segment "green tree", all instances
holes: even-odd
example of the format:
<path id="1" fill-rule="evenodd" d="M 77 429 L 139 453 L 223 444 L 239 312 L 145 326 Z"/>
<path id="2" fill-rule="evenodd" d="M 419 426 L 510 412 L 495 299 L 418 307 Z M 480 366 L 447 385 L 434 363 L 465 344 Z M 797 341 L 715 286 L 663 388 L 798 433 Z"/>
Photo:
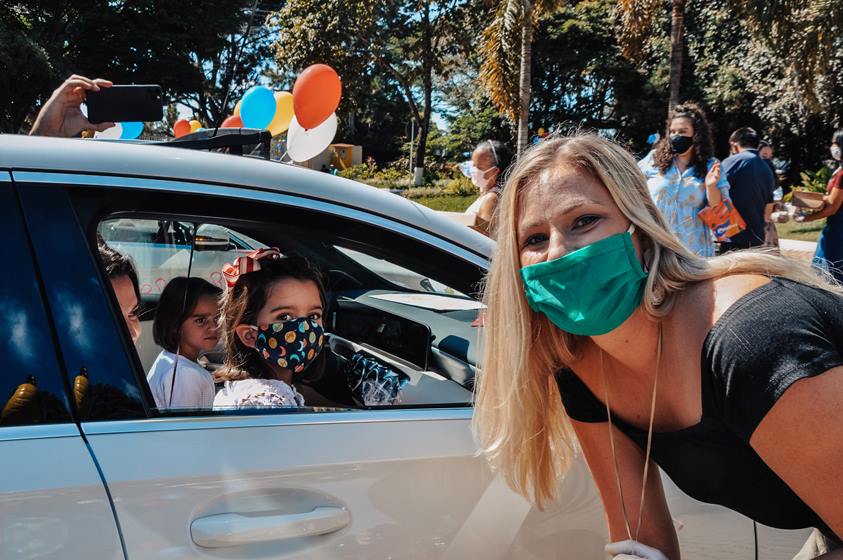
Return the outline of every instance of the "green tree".
<path id="1" fill-rule="evenodd" d="M 422 181 L 431 115 L 434 103 L 434 76 L 447 76 L 461 51 L 468 48 L 462 34 L 462 22 L 471 17 L 466 3 L 455 0 L 428 0 L 373 2 L 362 0 L 329 0 L 322 2 L 311 0 L 291 0 L 271 19 L 281 30 L 274 46 L 277 64 L 289 73 L 297 72 L 313 62 L 326 63 L 336 68 L 345 81 L 346 93 L 358 107 L 367 97 L 363 90 L 368 84 L 365 78 L 379 71 L 401 93 L 418 128 L 414 180 L 418 185 Z"/>
<path id="2" fill-rule="evenodd" d="M 206 0 L 199 10 L 194 4 L 176 0 L 151 0 L 144 2 L 93 0 L 86 2 L 68 2 L 56 0 L 19 0 L 0 9 L 4 30 L 16 32 L 18 40 L 0 42 L 0 60 L 12 59 L 21 65 L 18 53 L 22 47 L 35 56 L 35 68 L 16 74 L 15 85 L 24 82 L 23 76 L 35 76 L 38 90 L 17 96 L 15 115 L 26 114 L 31 120 L 36 105 L 46 99 L 54 87 L 72 73 L 96 77 L 106 77 L 117 83 L 160 83 L 171 101 L 183 103 L 193 108 L 197 116 L 210 124 L 229 113 L 239 95 L 255 81 L 268 60 L 269 30 L 262 28 L 267 8 L 276 8 L 280 2 L 264 0 L 252 18 L 253 0 Z M 250 18 L 257 24 L 254 33 L 249 36 L 236 71 L 234 53 L 242 43 L 242 34 Z M 3 122 L 19 123 L 15 131 L 23 125 L 20 117 L 4 116 Z M 234 84 L 234 91 L 224 105 L 223 99 L 228 84 Z M 49 79 L 44 79 L 44 65 L 49 68 Z"/>
<path id="3" fill-rule="evenodd" d="M 633 60 L 640 56 L 648 34 L 652 31 L 655 22 L 664 11 L 664 3 L 660 0 L 619 0 L 617 7 L 620 22 L 619 35 L 624 54 Z M 685 0 L 671 0 L 671 25 L 669 55 L 670 65 L 668 113 L 680 101 L 682 69 L 684 61 L 685 13 Z"/>
<path id="4" fill-rule="evenodd" d="M 558 129 L 573 128 L 597 129 L 624 139 L 634 151 L 644 150 L 647 136 L 659 128 L 663 118 L 663 106 L 665 98 L 661 90 L 648 79 L 649 74 L 638 70 L 632 63 L 621 55 L 620 47 L 612 28 L 613 0 L 588 0 L 564 7 L 545 19 L 536 27 L 530 120 L 532 128 Z"/>

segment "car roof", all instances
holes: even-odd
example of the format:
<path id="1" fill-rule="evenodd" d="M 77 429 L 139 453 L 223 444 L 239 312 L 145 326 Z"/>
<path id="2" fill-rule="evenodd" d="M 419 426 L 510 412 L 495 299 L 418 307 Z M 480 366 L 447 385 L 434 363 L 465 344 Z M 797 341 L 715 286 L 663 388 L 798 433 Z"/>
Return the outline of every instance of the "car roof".
<path id="1" fill-rule="evenodd" d="M 487 258 L 491 256 L 494 244 L 490 239 L 423 206 L 384 190 L 323 172 L 261 159 L 177 148 L 124 142 L 53 138 L 0 134 L 0 168 L 12 171 L 30 171 L 125 176 L 160 179 L 194 181 L 265 190 L 314 198 L 380 214 L 437 235 Z"/>

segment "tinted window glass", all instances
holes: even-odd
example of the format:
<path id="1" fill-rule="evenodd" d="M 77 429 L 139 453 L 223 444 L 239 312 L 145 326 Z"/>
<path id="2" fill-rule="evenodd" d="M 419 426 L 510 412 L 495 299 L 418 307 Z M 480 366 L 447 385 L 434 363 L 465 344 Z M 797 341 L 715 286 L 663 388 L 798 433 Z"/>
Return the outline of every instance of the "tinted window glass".
<path id="1" fill-rule="evenodd" d="M 65 390 L 50 329 L 40 293 L 38 278 L 32 262 L 30 249 L 11 184 L 0 179 L 0 237 L 8 241 L 4 248 L 4 263 L 9 267 L 0 286 L 0 354 L 3 358 L 3 368 L 0 374 L 0 426 L 69 422 L 71 418 Z M 79 385 L 85 385 L 81 379 Z"/>
<path id="2" fill-rule="evenodd" d="M 60 186 L 18 182 L 17 189 L 43 282 L 65 368 L 74 386 L 74 398 L 79 400 L 81 420 L 132 419 L 146 417 L 143 401 L 145 383 L 141 385 L 126 350 L 131 341 L 126 325 L 121 316 L 113 311 L 109 301 L 114 298 L 113 292 L 91 255 L 86 237 L 72 208 L 65 189 Z"/>

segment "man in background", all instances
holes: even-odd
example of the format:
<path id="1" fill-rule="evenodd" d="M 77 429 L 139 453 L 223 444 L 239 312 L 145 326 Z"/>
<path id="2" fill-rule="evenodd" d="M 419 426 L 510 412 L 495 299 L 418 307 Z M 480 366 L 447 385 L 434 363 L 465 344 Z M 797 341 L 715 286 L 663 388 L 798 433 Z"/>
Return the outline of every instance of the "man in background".
<path id="1" fill-rule="evenodd" d="M 760 138 L 754 128 L 742 127 L 733 132 L 729 140 L 732 155 L 722 162 L 721 168 L 730 185 L 730 196 L 733 204 L 746 223 L 746 230 L 732 237 L 728 243 L 721 243 L 721 252 L 760 246 L 765 244 L 765 222 L 769 221 L 774 204 L 773 193 L 776 187 L 773 173 L 767 163 L 759 157 L 758 150 Z"/>

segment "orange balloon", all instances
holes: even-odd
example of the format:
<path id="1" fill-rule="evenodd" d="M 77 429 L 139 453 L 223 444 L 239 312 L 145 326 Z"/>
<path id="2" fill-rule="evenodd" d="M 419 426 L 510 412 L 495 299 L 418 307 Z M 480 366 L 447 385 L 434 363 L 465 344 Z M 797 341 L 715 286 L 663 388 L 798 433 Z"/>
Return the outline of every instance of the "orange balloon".
<path id="1" fill-rule="evenodd" d="M 226 118 L 222 123 L 221 128 L 243 128 L 243 124 L 240 116 L 233 115 Z"/>
<path id="2" fill-rule="evenodd" d="M 173 131 L 176 139 L 187 134 L 191 133 L 191 127 L 190 122 L 186 119 L 180 119 L 174 123 Z"/>
<path id="3" fill-rule="evenodd" d="M 242 100 L 238 100 L 234 108 L 233 112 L 233 116 L 240 117 L 240 113 Z"/>
<path id="4" fill-rule="evenodd" d="M 295 117 L 299 124 L 307 130 L 317 127 L 333 114 L 337 108 L 341 97 L 342 87 L 340 78 L 334 69 L 324 64 L 316 64 L 306 68 L 296 80 L 293 90 L 293 101 Z"/>

